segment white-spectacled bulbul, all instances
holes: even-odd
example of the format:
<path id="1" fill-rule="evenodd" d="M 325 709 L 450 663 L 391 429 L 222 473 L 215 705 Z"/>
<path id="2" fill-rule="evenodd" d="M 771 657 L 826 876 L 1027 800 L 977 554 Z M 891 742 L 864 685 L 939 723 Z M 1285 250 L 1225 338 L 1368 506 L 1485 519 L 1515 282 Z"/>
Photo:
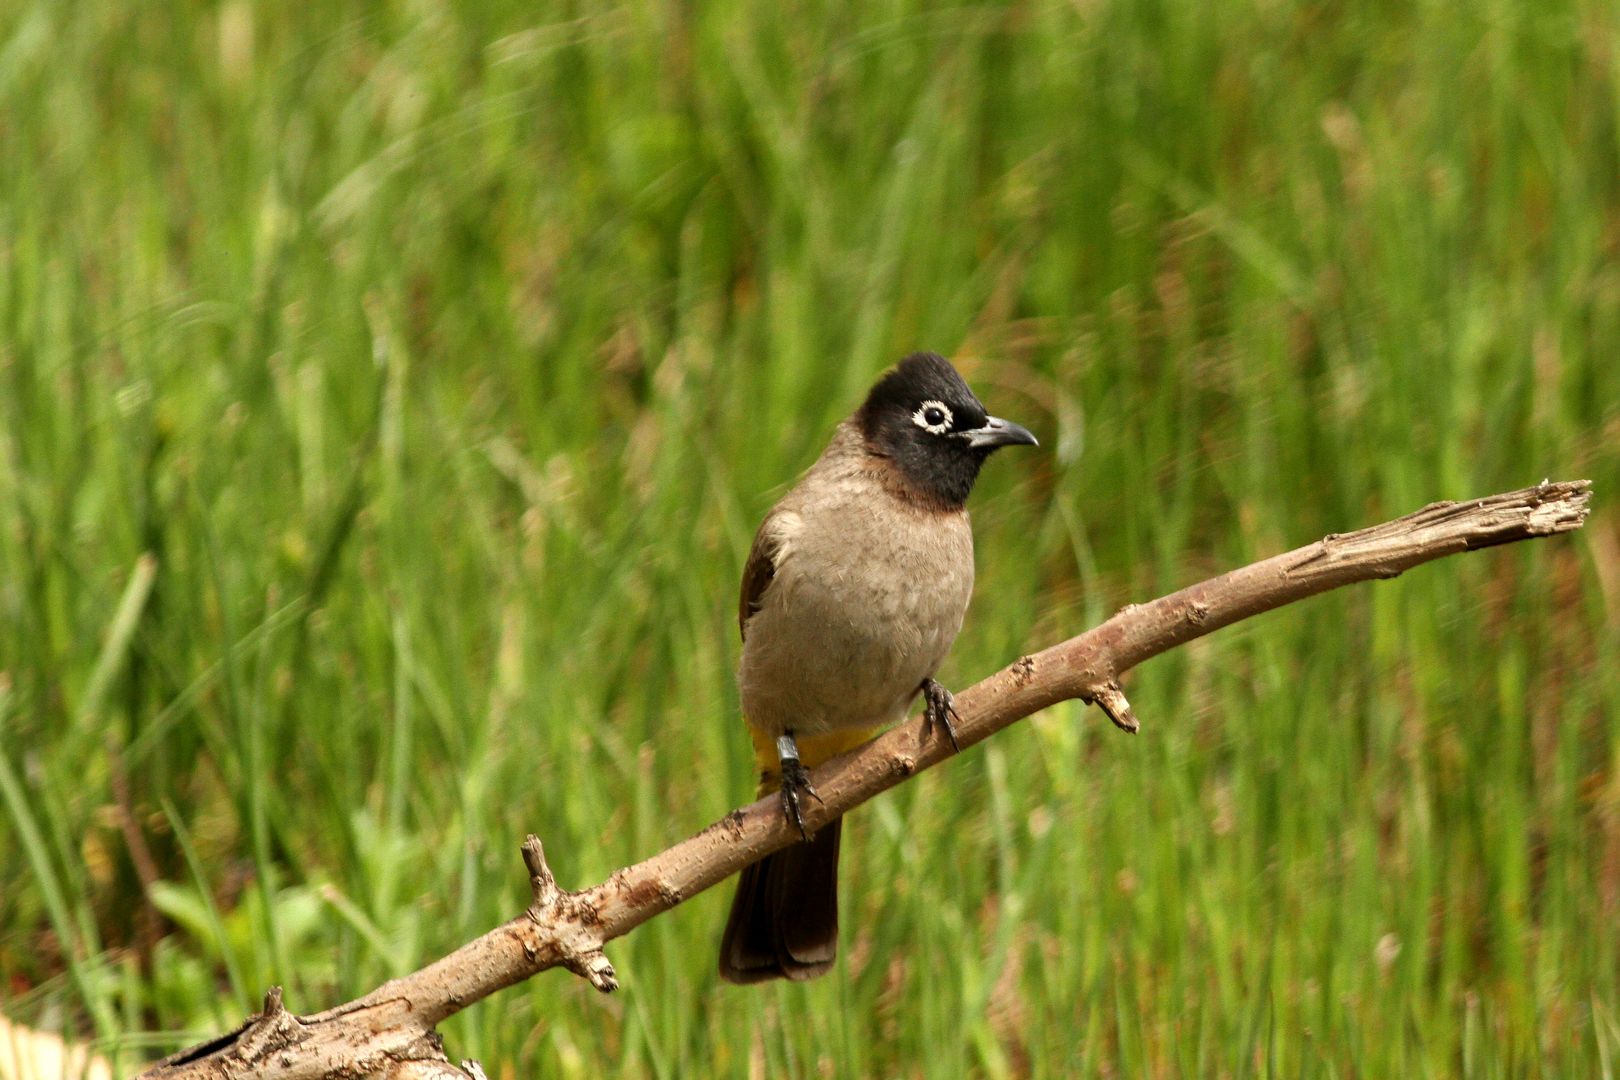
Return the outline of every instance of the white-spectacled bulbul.
<path id="1" fill-rule="evenodd" d="M 933 353 L 908 356 L 877 382 L 860 408 L 839 426 L 822 456 L 766 516 L 755 538 L 743 574 L 739 615 L 743 644 L 738 676 L 741 702 L 761 772 L 760 794 L 780 789 L 785 814 L 802 830 L 801 799 L 814 796 L 807 770 L 859 744 L 903 717 L 921 693 L 929 724 L 941 726 L 955 744 L 950 693 L 932 679 L 961 627 L 975 575 L 967 499 L 985 459 L 1000 446 L 1037 443 L 1033 434 L 1016 424 L 991 416 L 948 361 Z M 833 820 L 800 843 L 767 857 L 742 871 L 720 948 L 719 973 L 733 983 L 812 978 L 831 968 L 837 947 L 837 864 L 841 821 Z"/>

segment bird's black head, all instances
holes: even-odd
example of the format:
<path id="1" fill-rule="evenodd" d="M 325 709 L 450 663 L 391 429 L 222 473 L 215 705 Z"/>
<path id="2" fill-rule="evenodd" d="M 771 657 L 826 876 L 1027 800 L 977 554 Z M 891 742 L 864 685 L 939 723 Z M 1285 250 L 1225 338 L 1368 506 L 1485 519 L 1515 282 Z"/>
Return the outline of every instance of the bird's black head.
<path id="1" fill-rule="evenodd" d="M 963 507 L 985 459 L 998 447 L 1019 444 L 1036 445 L 1036 438 L 1022 426 L 991 416 L 948 361 L 934 353 L 917 353 L 905 358 L 877 382 L 855 417 L 869 451 L 890 461 L 907 489 L 927 501 L 951 509 Z"/>

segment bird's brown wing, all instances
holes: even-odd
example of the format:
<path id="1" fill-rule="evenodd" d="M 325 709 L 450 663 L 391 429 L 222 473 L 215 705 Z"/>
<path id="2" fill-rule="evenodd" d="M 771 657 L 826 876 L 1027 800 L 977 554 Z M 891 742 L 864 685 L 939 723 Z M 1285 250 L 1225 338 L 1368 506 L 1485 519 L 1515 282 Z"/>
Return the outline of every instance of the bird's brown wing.
<path id="1" fill-rule="evenodd" d="M 754 539 L 742 576 L 739 604 L 739 631 L 746 641 L 748 620 L 761 608 L 765 594 L 776 573 L 776 560 L 780 550 L 780 536 L 774 527 L 776 520 L 775 515 L 769 515 L 762 523 Z"/>

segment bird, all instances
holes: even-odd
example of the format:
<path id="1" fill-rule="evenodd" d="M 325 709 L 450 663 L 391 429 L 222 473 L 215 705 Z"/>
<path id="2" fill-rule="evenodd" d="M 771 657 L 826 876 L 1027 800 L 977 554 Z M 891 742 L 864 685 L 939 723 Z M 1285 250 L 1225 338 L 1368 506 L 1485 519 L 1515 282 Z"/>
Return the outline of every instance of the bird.
<path id="1" fill-rule="evenodd" d="M 1018 424 L 991 415 L 949 361 L 935 352 L 909 354 L 879 378 L 855 412 L 839 424 L 824 452 L 768 513 L 757 531 L 743 570 L 739 606 L 742 649 L 737 675 L 741 708 L 760 771 L 760 797 L 779 791 L 782 810 L 803 839 L 742 870 L 720 945 L 719 975 L 731 983 L 810 979 L 829 971 L 837 954 L 837 873 L 841 818 L 808 833 L 803 820 L 804 800 L 817 798 L 808 771 L 904 718 L 920 694 L 929 730 L 943 732 L 957 749 L 953 696 L 933 678 L 960 630 L 973 588 L 974 556 L 967 500 L 986 458 L 1002 446 L 1038 445 L 1035 435 Z"/>

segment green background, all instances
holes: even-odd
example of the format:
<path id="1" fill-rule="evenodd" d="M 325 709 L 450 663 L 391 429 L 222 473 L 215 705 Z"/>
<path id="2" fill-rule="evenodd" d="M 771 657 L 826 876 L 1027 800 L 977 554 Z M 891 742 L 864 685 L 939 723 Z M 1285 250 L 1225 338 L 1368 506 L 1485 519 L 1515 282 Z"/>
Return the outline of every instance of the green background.
<path id="1" fill-rule="evenodd" d="M 413 968 L 522 909 L 521 836 L 540 833 L 563 885 L 584 885 L 697 829 L 750 796 L 751 770 L 733 689 L 735 586 L 754 525 L 882 368 L 915 347 L 952 354 L 992 410 L 1034 428 L 1042 450 L 994 458 L 974 498 L 980 586 L 944 680 L 958 687 L 1138 601 L 1240 563 L 1445 499 L 1582 476 L 1597 481 L 1596 513 L 1582 534 L 1464 556 L 1256 619 L 1145 665 L 1128 685 L 1145 730 L 1132 740 L 1078 704 L 1052 709 L 855 813 L 845 836 L 842 961 L 817 984 L 739 989 L 717 983 L 713 953 L 729 888 L 699 897 L 609 948 L 625 987 L 610 998 L 557 971 L 475 1006 L 444 1027 L 452 1056 L 479 1056 L 493 1077 L 1604 1076 L 1620 1061 L 1620 149 L 1620 10 L 1605 0 L 1189 3 L 1137 0 L 980 4 L 207 3 L 22 0 L 0 7 L 0 987 L 11 1017 L 95 1041 L 126 1067 L 236 1025 L 272 982 L 309 1013 Z"/>

